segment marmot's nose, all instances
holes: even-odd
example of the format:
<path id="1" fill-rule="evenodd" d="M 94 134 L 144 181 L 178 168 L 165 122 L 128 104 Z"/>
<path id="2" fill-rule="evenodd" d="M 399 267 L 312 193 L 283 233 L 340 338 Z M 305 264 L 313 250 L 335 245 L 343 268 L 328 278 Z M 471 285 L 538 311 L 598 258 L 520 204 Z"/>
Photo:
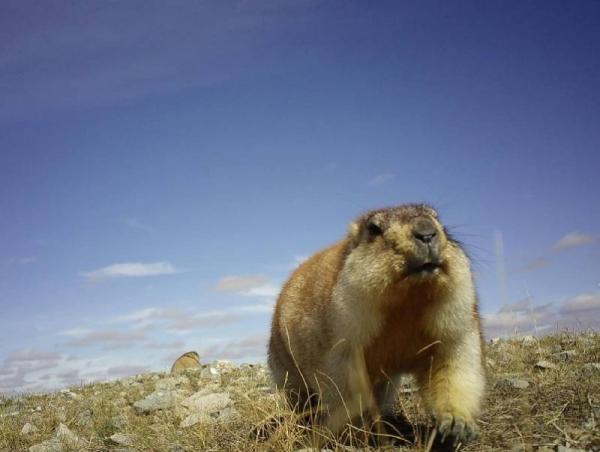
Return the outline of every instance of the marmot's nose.
<path id="1" fill-rule="evenodd" d="M 417 240 L 427 244 L 432 242 L 437 235 L 437 229 L 432 221 L 426 218 L 419 218 L 415 223 L 413 227 L 413 235 Z"/>

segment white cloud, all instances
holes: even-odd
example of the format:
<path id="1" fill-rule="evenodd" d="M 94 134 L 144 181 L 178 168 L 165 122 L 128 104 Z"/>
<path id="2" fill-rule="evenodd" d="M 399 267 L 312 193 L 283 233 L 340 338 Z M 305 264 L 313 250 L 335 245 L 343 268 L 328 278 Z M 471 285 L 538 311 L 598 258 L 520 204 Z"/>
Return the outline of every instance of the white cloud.
<path id="1" fill-rule="evenodd" d="M 217 292 L 234 293 L 238 293 L 248 291 L 261 286 L 267 283 L 267 279 L 262 275 L 247 275 L 243 276 L 226 276 L 219 280 L 215 288 Z"/>
<path id="2" fill-rule="evenodd" d="M 393 179 L 395 175 L 391 173 L 383 173 L 375 176 L 369 181 L 369 185 L 382 185 L 388 182 Z"/>
<path id="3" fill-rule="evenodd" d="M 116 323 L 128 323 L 135 329 L 159 327 L 171 334 L 178 335 L 185 334 L 189 330 L 200 327 L 205 328 L 222 326 L 239 320 L 243 318 L 243 313 L 250 312 L 262 313 L 265 312 L 272 312 L 272 304 L 269 299 L 259 303 L 237 306 L 219 310 L 169 309 L 156 308 L 154 307 L 142 309 L 131 313 L 119 316 L 112 321 Z"/>
<path id="4" fill-rule="evenodd" d="M 533 308 L 534 304 L 533 300 L 530 296 L 514 303 L 508 304 L 503 305 L 498 312 L 500 313 L 509 312 L 529 310 Z"/>
<path id="5" fill-rule="evenodd" d="M 248 297 L 254 297 L 266 299 L 274 299 L 278 295 L 281 288 L 278 286 L 270 282 L 262 275 L 248 275 L 246 276 L 227 276 L 219 280 L 215 288 L 218 292 L 233 293 Z M 302 258 L 301 256 L 294 259 L 296 260 Z"/>
<path id="6" fill-rule="evenodd" d="M 49 369 L 57 368 L 63 359 L 62 355 L 54 352 L 50 352 L 32 349 L 14 351 L 8 355 L 0 366 L 0 393 L 12 393 L 20 390 L 29 383 L 27 378 L 30 374 Z"/>
<path id="7" fill-rule="evenodd" d="M 565 250 L 564 249 L 576 247 L 591 243 L 594 241 L 594 237 L 590 235 L 577 232 L 571 232 L 562 237 L 557 243 L 553 245 L 552 249 L 555 251 Z"/>
<path id="8" fill-rule="evenodd" d="M 214 345 L 201 351 L 200 355 L 209 361 L 213 359 L 226 359 L 245 360 L 249 362 L 257 360 L 264 360 L 266 355 L 268 339 L 268 335 L 264 334 L 256 334 L 245 338 L 228 341 L 221 341 L 219 345 Z"/>
<path id="9" fill-rule="evenodd" d="M 551 328 L 580 330 L 585 329 L 598 329 L 600 322 L 600 293 L 594 294 L 580 294 L 559 303 L 549 303 L 542 305 L 535 305 L 530 297 L 512 304 L 501 307 L 495 314 L 482 314 L 485 334 L 490 337 L 512 334 L 516 332 L 523 334 L 535 334 Z"/>
<path id="10" fill-rule="evenodd" d="M 123 365 L 111 367 L 106 370 L 106 374 L 111 377 L 126 377 L 132 375 L 140 374 L 148 372 L 149 370 L 148 366 L 132 365 Z"/>
<path id="11" fill-rule="evenodd" d="M 279 293 L 280 287 L 270 283 L 266 283 L 266 284 L 243 291 L 240 292 L 240 294 L 245 296 L 252 297 L 269 297 L 267 298 L 276 297 Z"/>
<path id="12" fill-rule="evenodd" d="M 89 333 L 93 331 L 89 329 L 79 328 L 73 328 L 75 329 L 71 329 L 60 331 L 58 333 L 59 335 L 66 336 L 81 336 Z"/>
<path id="13" fill-rule="evenodd" d="M 103 345 L 107 349 L 124 348 L 146 339 L 145 334 L 140 331 L 125 331 L 127 332 L 116 330 L 100 330 L 79 334 L 77 335 L 67 342 L 67 346 L 84 347 L 99 345 Z"/>
<path id="14" fill-rule="evenodd" d="M 90 280 L 97 280 L 121 277 L 141 277 L 174 274 L 179 272 L 171 263 L 164 261 L 163 262 L 149 263 L 129 262 L 131 263 L 116 263 L 93 271 L 82 273 L 83 276 Z"/>
<path id="15" fill-rule="evenodd" d="M 600 294 L 581 294 L 565 301 L 559 310 L 563 314 L 584 314 L 588 312 L 595 312 L 600 313 Z"/>

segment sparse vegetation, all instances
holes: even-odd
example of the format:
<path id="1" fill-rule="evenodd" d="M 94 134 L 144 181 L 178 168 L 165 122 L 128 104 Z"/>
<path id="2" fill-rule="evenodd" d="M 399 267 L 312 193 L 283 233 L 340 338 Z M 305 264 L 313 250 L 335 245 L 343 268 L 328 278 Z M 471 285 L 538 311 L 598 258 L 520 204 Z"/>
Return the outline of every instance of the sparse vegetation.
<path id="1" fill-rule="evenodd" d="M 279 395 L 273 394 L 267 368 L 263 365 L 230 366 L 220 363 L 199 371 L 192 371 L 176 377 L 165 374 L 147 374 L 112 382 L 90 384 L 51 394 L 0 398 L 0 450 L 7 451 L 33 450 L 148 451 L 291 451 L 310 447 L 315 436 L 285 405 Z M 559 450 L 558 446 L 600 451 L 600 335 L 594 333 L 563 333 L 539 338 L 517 337 L 487 344 L 488 395 L 485 410 L 480 423 L 480 439 L 463 449 L 469 451 L 539 451 Z M 424 450 L 429 421 L 409 380 L 401 387 L 403 411 L 417 438 L 396 439 L 396 450 Z M 163 409 L 141 409 L 137 403 L 152 394 Z M 348 443 L 356 447 L 365 447 L 364 436 L 355 431 Z M 353 450 L 338 442 L 331 441 L 323 446 L 335 450 Z M 267 426 L 268 439 L 256 439 L 261 426 Z M 61 424 L 62 434 L 55 434 Z M 72 434 L 65 433 L 65 425 Z"/>

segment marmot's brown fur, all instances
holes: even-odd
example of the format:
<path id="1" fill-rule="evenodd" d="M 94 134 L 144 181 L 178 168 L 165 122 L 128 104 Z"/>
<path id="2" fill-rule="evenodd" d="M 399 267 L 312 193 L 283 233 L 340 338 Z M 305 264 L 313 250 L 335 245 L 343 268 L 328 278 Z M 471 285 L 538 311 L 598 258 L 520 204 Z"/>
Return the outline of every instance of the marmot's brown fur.
<path id="1" fill-rule="evenodd" d="M 189 352 L 185 353 L 178 358 L 177 359 L 172 366 L 171 370 L 171 374 L 177 374 L 182 372 L 188 369 L 199 369 L 202 367 L 199 360 L 199 354 L 193 350 Z"/>
<path id="2" fill-rule="evenodd" d="M 347 238 L 314 255 L 296 269 L 281 291 L 274 312 L 268 355 L 268 360 L 276 385 L 284 390 L 290 402 L 302 411 L 318 395 L 320 406 L 326 410 L 325 425 L 338 432 L 351 416 L 386 410 L 390 403 L 387 383 L 401 374 L 410 373 L 416 377 L 426 406 L 436 418 L 439 432 L 465 441 L 474 436 L 484 392 L 484 368 L 482 364 L 482 337 L 475 290 L 469 260 L 459 243 L 450 237 L 433 208 L 423 204 L 411 204 L 368 212 L 351 224 Z"/>

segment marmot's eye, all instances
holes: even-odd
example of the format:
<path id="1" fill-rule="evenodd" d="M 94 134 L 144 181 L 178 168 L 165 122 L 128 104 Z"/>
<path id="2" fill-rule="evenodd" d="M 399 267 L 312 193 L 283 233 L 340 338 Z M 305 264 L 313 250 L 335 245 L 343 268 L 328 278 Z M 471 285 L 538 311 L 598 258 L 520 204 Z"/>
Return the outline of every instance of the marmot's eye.
<path id="1" fill-rule="evenodd" d="M 377 225 L 374 223 L 371 222 L 367 224 L 367 230 L 371 236 L 377 236 L 382 234 L 383 232 L 381 228 Z"/>

